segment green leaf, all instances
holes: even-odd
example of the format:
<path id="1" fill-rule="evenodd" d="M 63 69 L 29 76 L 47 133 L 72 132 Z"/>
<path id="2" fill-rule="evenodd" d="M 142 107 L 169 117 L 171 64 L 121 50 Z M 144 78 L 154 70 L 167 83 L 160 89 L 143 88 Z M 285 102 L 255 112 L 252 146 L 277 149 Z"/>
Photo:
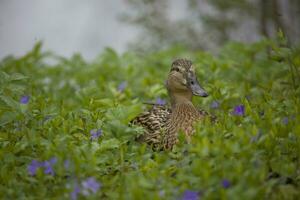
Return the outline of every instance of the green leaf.
<path id="1" fill-rule="evenodd" d="M 16 119 L 17 114 L 14 112 L 5 112 L 0 118 L 0 126 L 3 126 L 11 122 Z"/>
<path id="2" fill-rule="evenodd" d="M 20 112 L 21 111 L 20 104 L 16 101 L 10 97 L 8 96 L 0 95 L 0 100 L 1 100 L 9 107 L 13 110 Z"/>
<path id="3" fill-rule="evenodd" d="M 21 80 L 28 79 L 28 77 L 23 75 L 24 74 L 17 73 L 15 73 L 10 76 L 10 80 L 13 81 Z"/>
<path id="4" fill-rule="evenodd" d="M 102 140 L 102 142 L 101 142 L 99 150 L 102 151 L 110 150 L 119 148 L 120 144 L 120 141 L 114 138 L 106 140 Z"/>

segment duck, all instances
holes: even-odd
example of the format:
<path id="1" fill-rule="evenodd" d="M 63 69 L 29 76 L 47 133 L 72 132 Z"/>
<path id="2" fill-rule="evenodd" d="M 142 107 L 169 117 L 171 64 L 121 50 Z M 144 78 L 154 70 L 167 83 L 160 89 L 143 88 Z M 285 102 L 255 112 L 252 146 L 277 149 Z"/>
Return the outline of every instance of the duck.
<path id="1" fill-rule="evenodd" d="M 192 101 L 193 96 L 207 97 L 209 95 L 206 91 L 200 84 L 197 78 L 194 65 L 190 60 L 181 58 L 173 61 L 165 84 L 170 100 L 171 106 L 153 104 L 151 109 L 141 113 L 132 120 L 131 119 L 131 124 L 143 127 L 144 131 L 137 139 L 140 142 L 144 142 L 150 145 L 155 149 L 159 149 L 166 150 L 171 149 L 179 142 L 178 135 L 180 132 L 184 133 L 185 139 L 187 143 L 191 142 L 192 135 L 195 133 L 194 124 L 209 115 L 206 111 L 196 108 Z"/>

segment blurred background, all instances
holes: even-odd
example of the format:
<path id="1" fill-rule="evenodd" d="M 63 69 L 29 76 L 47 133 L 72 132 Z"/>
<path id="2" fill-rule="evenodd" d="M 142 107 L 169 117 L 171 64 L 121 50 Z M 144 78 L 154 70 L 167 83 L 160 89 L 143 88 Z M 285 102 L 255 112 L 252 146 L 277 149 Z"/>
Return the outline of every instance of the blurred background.
<path id="1" fill-rule="evenodd" d="M 68 57 L 79 51 L 87 59 L 93 59 L 106 47 L 111 47 L 120 53 L 129 50 L 143 52 L 154 51 L 176 45 L 184 46 L 189 49 L 202 49 L 216 52 L 219 46 L 230 40 L 252 42 L 265 37 L 275 37 L 279 29 L 284 34 L 290 45 L 299 44 L 300 26 L 300 0 L 237 0 L 233 1 L 215 0 L 131 0 L 91 0 L 87 1 L 75 0 L 29 0 L 25 1 L 15 0 L 0 0 L 0 59 L 10 54 L 19 56 L 30 50 L 37 41 L 43 41 L 44 49 L 53 51 L 57 54 Z"/>

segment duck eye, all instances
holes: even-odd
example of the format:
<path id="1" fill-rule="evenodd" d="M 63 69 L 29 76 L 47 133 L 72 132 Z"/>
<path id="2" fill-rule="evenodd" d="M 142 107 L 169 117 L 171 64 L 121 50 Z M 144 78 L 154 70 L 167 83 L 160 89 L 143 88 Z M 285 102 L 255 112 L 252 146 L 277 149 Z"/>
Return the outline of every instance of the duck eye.
<path id="1" fill-rule="evenodd" d="M 191 83 L 192 86 L 194 83 L 194 81 L 189 82 Z"/>
<path id="2" fill-rule="evenodd" d="M 180 71 L 179 68 L 174 68 L 175 71 L 179 72 Z"/>

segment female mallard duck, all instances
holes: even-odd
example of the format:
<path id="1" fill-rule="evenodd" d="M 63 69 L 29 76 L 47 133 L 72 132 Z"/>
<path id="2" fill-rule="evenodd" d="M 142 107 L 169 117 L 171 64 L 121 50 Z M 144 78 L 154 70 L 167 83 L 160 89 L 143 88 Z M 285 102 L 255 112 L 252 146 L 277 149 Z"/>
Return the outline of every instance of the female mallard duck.
<path id="1" fill-rule="evenodd" d="M 142 113 L 132 120 L 132 124 L 142 126 L 145 130 L 144 134 L 138 138 L 138 139 L 151 145 L 156 148 L 171 149 L 178 141 L 177 137 L 179 130 L 183 132 L 188 143 L 189 143 L 194 132 L 193 124 L 208 114 L 204 111 L 199 110 L 193 105 L 192 100 L 193 95 L 197 96 L 206 97 L 208 96 L 207 92 L 201 87 L 196 77 L 195 71 L 191 61 L 184 59 L 178 59 L 173 62 L 166 82 L 166 86 L 171 102 L 171 108 L 160 105 L 154 105 L 151 110 Z"/>

